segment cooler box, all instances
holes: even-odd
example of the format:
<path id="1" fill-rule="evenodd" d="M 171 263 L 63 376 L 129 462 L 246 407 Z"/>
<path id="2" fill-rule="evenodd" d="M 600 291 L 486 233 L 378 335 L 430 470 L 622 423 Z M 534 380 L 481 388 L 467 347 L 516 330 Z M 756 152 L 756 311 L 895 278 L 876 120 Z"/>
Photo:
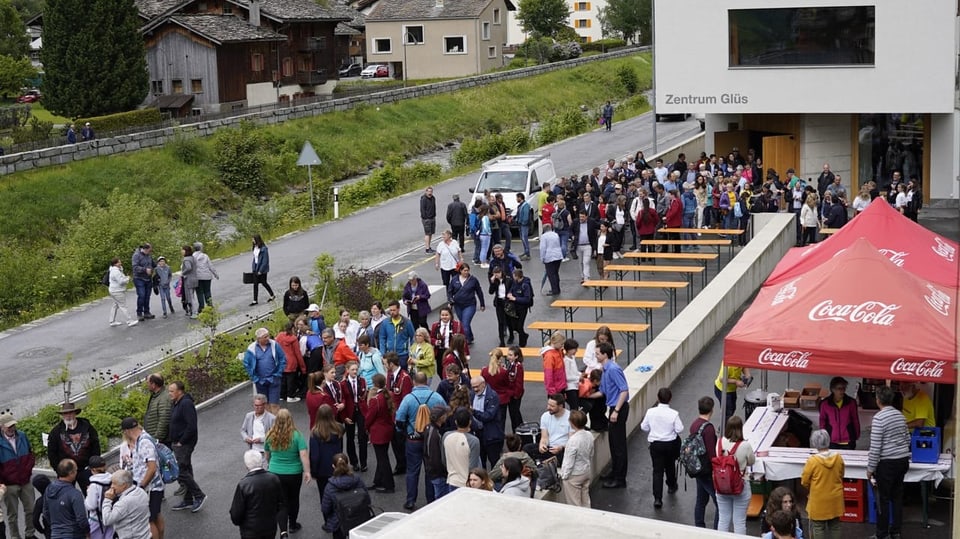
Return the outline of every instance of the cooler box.
<path id="1" fill-rule="evenodd" d="M 934 464 L 938 462 L 941 444 L 941 435 L 939 427 L 920 427 L 914 429 L 911 435 L 911 461 L 917 463 L 929 463 Z"/>

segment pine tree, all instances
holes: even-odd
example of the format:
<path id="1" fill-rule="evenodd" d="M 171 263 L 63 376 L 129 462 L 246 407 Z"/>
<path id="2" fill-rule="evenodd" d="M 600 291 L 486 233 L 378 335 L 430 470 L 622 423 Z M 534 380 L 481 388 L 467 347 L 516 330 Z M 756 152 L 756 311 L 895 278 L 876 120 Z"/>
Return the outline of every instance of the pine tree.
<path id="1" fill-rule="evenodd" d="M 58 114 L 70 117 L 84 117 L 130 110 L 139 105 L 148 93 L 148 79 L 144 41 L 138 30 L 141 22 L 132 0 L 48 0 L 44 13 L 43 46 L 41 57 L 45 70 L 44 91 L 44 103 L 47 108 Z"/>
<path id="2" fill-rule="evenodd" d="M 28 54 L 30 40 L 26 34 L 25 27 L 19 14 L 9 0 L 0 0 L 0 54 L 9 56 L 16 60 L 23 58 Z"/>

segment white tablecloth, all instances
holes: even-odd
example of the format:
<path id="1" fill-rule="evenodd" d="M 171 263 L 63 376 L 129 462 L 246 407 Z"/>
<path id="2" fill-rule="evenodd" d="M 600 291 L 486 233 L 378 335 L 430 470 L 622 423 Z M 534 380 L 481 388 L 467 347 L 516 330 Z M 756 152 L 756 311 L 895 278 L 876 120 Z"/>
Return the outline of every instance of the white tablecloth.
<path id="1" fill-rule="evenodd" d="M 758 456 L 753 472 L 763 472 L 767 480 L 775 481 L 788 479 L 799 478 L 807 459 L 815 452 L 810 449 L 773 447 L 768 449 L 763 457 Z M 911 463 L 904 480 L 906 482 L 935 481 L 937 485 L 946 476 L 952 476 L 953 454 L 941 454 L 936 464 Z M 848 451 L 840 450 L 840 454 L 843 458 L 845 466 L 844 477 L 850 479 L 866 479 L 866 471 L 868 452 L 860 450 Z"/>

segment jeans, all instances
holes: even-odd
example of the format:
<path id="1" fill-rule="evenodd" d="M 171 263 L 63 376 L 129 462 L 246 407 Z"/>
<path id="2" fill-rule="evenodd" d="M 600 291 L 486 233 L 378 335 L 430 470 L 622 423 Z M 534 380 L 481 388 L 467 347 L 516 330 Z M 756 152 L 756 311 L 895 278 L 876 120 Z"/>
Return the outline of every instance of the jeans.
<path id="1" fill-rule="evenodd" d="M 412 440 L 408 438 L 405 445 L 406 461 L 406 504 L 415 504 L 418 496 L 418 486 L 421 468 L 423 463 L 423 440 Z M 428 490 L 425 485 L 425 493 L 428 503 L 432 502 L 435 498 L 435 494 L 432 488 Z"/>
<path id="2" fill-rule="evenodd" d="M 735 391 L 726 393 L 726 407 L 724 419 L 724 423 L 735 413 L 737 404 L 737 395 Z M 722 403 L 722 391 L 714 386 L 714 391 L 718 404 Z"/>
<path id="3" fill-rule="evenodd" d="M 890 459 L 880 460 L 874 473 L 877 482 L 878 494 L 878 508 L 876 534 L 878 538 L 885 538 L 892 534 L 899 534 L 901 530 L 903 501 L 903 480 L 909 466 L 909 457 L 898 459 Z M 892 502 L 892 522 L 891 524 L 890 506 Z"/>
<path id="4" fill-rule="evenodd" d="M 201 312 L 206 305 L 212 305 L 211 279 L 204 279 L 202 280 L 198 280 L 197 297 L 198 304 L 197 313 Z"/>
<path id="5" fill-rule="evenodd" d="M 567 230 L 559 231 L 557 233 L 559 237 L 562 255 L 565 260 L 569 255 L 568 244 L 569 246 L 570 231 L 568 228 Z"/>
<path id="6" fill-rule="evenodd" d="M 159 287 L 159 294 L 161 301 L 161 305 L 163 312 L 163 314 L 167 314 L 167 306 L 169 306 L 170 312 L 173 314 L 174 310 L 169 286 L 166 287 Z"/>
<path id="7" fill-rule="evenodd" d="M 184 502 L 192 503 L 197 498 L 202 498 L 204 493 L 194 479 L 191 458 L 195 446 L 189 445 L 178 445 L 174 444 L 172 448 L 178 463 L 180 472 L 178 479 L 179 484 L 187 489 L 183 499 Z"/>
<path id="8" fill-rule="evenodd" d="M 812 533 L 809 535 L 814 539 L 842 539 L 840 521 L 839 517 L 829 520 L 810 520 L 811 529 Z"/>
<path id="9" fill-rule="evenodd" d="M 450 487 L 447 483 L 445 478 L 439 478 L 430 480 L 430 486 L 432 487 L 434 494 L 434 500 L 439 499 L 445 495 L 451 492 L 456 487 Z"/>
<path id="10" fill-rule="evenodd" d="M 577 245 L 576 251 L 580 259 L 581 267 L 581 278 L 584 280 L 591 280 L 590 267 L 592 261 L 593 261 L 591 256 L 592 252 L 592 247 L 588 244 L 583 245 Z"/>
<path id="11" fill-rule="evenodd" d="M 473 259 L 475 263 L 480 263 L 481 261 L 480 255 L 481 251 L 481 244 L 480 237 L 476 234 L 471 234 L 474 241 L 474 254 Z"/>
<path id="12" fill-rule="evenodd" d="M 282 380 L 277 380 L 270 378 L 271 379 L 262 380 L 255 383 L 255 387 L 258 394 L 262 394 L 266 396 L 269 404 L 278 404 L 279 402 Z"/>
<path id="13" fill-rule="evenodd" d="M 674 490 L 678 488 L 676 468 L 676 461 L 679 456 L 681 443 L 679 437 L 672 441 L 668 442 L 664 441 L 655 441 L 650 443 L 649 449 L 653 466 L 653 494 L 655 500 L 662 500 L 663 492 L 664 474 L 666 474 L 666 482 L 669 489 Z"/>
<path id="14" fill-rule="evenodd" d="M 472 343 L 474 341 L 474 337 L 471 326 L 472 319 L 476 313 L 477 307 L 475 304 L 464 306 L 454 304 L 454 309 L 456 317 L 460 321 L 463 328 L 464 334 L 468 343 Z"/>
<path id="15" fill-rule="evenodd" d="M 735 214 L 732 208 L 727 211 L 726 215 L 724 215 L 723 220 L 723 229 L 731 229 L 735 228 Z"/>
<path id="16" fill-rule="evenodd" d="M 695 228 L 696 217 L 696 213 L 692 213 L 688 214 L 684 213 L 682 217 L 682 228 Z M 683 233 L 683 239 L 691 240 L 696 239 L 695 235 L 691 233 Z"/>
<path id="17" fill-rule="evenodd" d="M 705 517 L 705 511 L 708 503 L 712 498 L 715 508 L 715 513 L 713 523 L 711 529 L 717 529 L 719 516 L 717 499 L 712 480 L 712 476 L 706 475 L 696 478 L 697 495 L 694 513 L 695 527 L 706 528 Z"/>
<path id="18" fill-rule="evenodd" d="M 521 242 L 523 247 L 523 255 L 528 256 L 530 255 L 529 238 L 530 225 L 520 225 L 519 231 L 520 237 Z"/>
<path id="19" fill-rule="evenodd" d="M 500 228 L 501 241 L 504 251 L 510 252 L 511 248 L 512 238 L 512 232 L 508 224 L 503 224 Z"/>
<path id="20" fill-rule="evenodd" d="M 24 513 L 24 537 L 31 537 L 35 535 L 33 523 L 33 516 L 35 497 L 35 489 L 30 485 L 20 485 L 8 484 L 6 488 L 6 493 L 3 498 L 4 505 L 8 523 L 10 536 L 13 539 L 20 539 L 21 537 L 18 520 L 19 512 L 19 505 L 22 504 Z"/>
<path id="21" fill-rule="evenodd" d="M 150 314 L 150 295 L 152 291 L 152 283 L 151 279 L 133 278 L 137 296 L 137 316 L 139 317 Z"/>
<path id="22" fill-rule="evenodd" d="M 718 531 L 730 531 L 731 521 L 733 526 L 733 533 L 740 535 L 746 535 L 746 514 L 749 503 L 752 496 L 750 486 L 745 484 L 740 495 L 729 495 L 717 494 L 718 520 Z"/>
<path id="23" fill-rule="evenodd" d="M 488 263 L 489 257 L 491 234 L 479 234 L 480 244 L 480 248 L 479 259 L 482 264 Z"/>

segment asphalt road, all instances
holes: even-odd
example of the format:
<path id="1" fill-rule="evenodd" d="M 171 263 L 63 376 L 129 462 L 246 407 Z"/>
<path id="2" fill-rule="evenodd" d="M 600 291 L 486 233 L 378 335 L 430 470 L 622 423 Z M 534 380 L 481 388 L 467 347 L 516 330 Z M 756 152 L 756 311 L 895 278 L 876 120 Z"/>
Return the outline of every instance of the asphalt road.
<path id="1" fill-rule="evenodd" d="M 95 301 L 20 327 L 0 333 L 1 364 L 5 373 L 5 388 L 0 399 L 0 409 L 10 409 L 19 414 L 25 414 L 62 399 L 61 389 L 48 387 L 47 378 L 70 354 L 74 393 L 82 390 L 97 370 L 124 373 L 163 357 L 163 351 L 179 350 L 201 340 L 201 336 L 180 312 L 168 319 L 161 319 L 158 298 L 152 297 L 152 311 L 159 316 L 132 328 L 108 326 L 109 300 Z M 356 213 L 339 221 L 324 223 L 270 242 L 271 264 L 270 283 L 280 299 L 290 276 L 297 275 L 309 283 L 315 257 L 324 252 L 332 254 L 338 266 L 356 265 L 363 267 L 381 266 L 406 253 L 422 253 L 422 230 L 419 218 L 419 192 L 405 195 Z M 611 134 L 598 130 L 540 149 L 551 153 L 558 175 L 586 171 L 612 157 L 620 157 L 642 148 L 650 156 L 652 115 L 647 114 L 616 124 Z M 249 285 L 242 285 L 241 275 L 251 267 L 249 254 L 214 261 L 221 278 L 213 283 L 213 300 L 226 314 L 222 327 L 238 326 L 276 306 L 265 302 L 263 290 L 259 307 L 247 307 L 252 295 Z M 459 192 L 466 201 L 467 189 L 475 183 L 476 173 L 471 173 L 437 185 L 434 192 L 439 213 L 443 213 L 453 194 Z M 659 148 L 666 148 L 697 133 L 699 125 L 692 121 L 658 124 Z M 127 292 L 127 307 L 135 309 L 135 291 Z M 130 254 L 117 253 L 125 260 Z"/>

